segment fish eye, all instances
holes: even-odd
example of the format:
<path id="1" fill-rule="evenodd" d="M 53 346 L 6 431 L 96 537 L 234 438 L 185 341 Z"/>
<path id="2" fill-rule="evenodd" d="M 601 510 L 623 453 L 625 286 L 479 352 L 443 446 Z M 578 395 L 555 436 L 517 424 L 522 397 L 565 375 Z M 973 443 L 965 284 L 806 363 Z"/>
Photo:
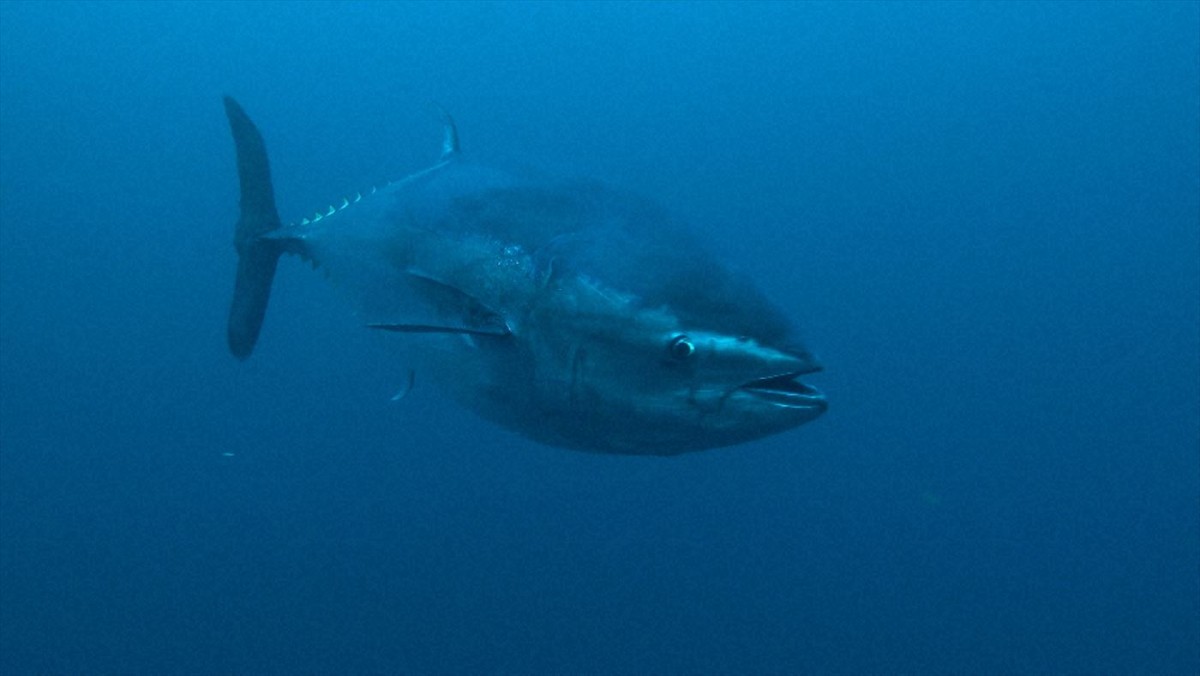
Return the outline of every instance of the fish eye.
<path id="1" fill-rule="evenodd" d="M 673 359 L 681 361 L 690 357 L 695 351 L 695 346 L 687 335 L 677 335 L 670 340 L 667 347 L 668 353 Z"/>

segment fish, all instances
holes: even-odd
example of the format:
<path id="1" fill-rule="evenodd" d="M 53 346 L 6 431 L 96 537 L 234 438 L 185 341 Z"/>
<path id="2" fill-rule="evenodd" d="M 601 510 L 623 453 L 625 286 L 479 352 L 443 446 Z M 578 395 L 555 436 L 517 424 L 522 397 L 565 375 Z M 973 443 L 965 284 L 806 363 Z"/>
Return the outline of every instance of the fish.
<path id="1" fill-rule="evenodd" d="M 233 233 L 237 264 L 227 335 L 230 352 L 241 361 L 251 356 L 263 325 L 279 259 L 296 255 L 320 270 L 349 298 L 367 328 L 393 335 L 421 356 L 416 364 L 463 406 L 500 426 L 542 444 L 596 453 L 665 456 L 741 444 L 781 433 L 818 418 L 828 409 L 826 395 L 800 379 L 823 369 L 786 316 L 747 276 L 731 271 L 687 225 L 655 202 L 593 181 L 528 175 L 484 166 L 462 152 L 456 122 L 442 110 L 442 153 L 433 165 L 398 180 L 357 192 L 286 225 L 277 213 L 266 146 L 261 132 L 238 102 L 226 96 L 224 106 L 234 141 L 240 190 L 240 214 Z"/>

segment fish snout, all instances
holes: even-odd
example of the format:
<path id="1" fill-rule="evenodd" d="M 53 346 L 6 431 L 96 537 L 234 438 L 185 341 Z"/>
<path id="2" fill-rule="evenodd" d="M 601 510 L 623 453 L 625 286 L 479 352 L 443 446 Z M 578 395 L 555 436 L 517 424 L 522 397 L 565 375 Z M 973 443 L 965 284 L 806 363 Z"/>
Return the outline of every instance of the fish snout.
<path id="1" fill-rule="evenodd" d="M 827 410 L 827 401 L 824 394 L 818 389 L 801 381 L 801 377 L 821 371 L 823 367 L 810 353 L 802 349 L 784 351 L 756 345 L 745 356 L 752 358 L 754 376 L 743 381 L 734 388 L 736 392 L 753 397 L 747 401 L 752 405 L 766 404 L 772 409 L 789 409 L 807 414 L 807 420 L 817 416 Z"/>

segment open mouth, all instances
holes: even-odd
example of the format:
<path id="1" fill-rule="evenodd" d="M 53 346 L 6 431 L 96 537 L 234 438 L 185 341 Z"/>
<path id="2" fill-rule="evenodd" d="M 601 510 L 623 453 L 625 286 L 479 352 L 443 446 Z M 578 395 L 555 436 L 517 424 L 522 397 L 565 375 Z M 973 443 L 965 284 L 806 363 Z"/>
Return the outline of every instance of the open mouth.
<path id="1" fill-rule="evenodd" d="M 824 409 L 827 405 L 825 397 L 820 391 L 799 381 L 798 377 L 803 373 L 798 371 L 753 380 L 740 386 L 739 389 L 745 391 L 779 406 L 794 408 L 819 408 Z"/>

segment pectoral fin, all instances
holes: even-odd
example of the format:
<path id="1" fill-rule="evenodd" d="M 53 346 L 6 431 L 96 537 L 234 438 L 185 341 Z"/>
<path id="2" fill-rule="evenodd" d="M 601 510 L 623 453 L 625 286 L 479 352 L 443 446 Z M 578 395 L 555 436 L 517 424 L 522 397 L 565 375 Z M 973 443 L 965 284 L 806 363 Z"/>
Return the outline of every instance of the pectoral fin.
<path id="1" fill-rule="evenodd" d="M 481 326 L 477 327 L 459 326 L 445 326 L 425 324 L 381 323 L 366 324 L 367 328 L 406 333 L 432 333 L 501 336 L 511 335 L 511 331 L 503 325 L 492 327 Z"/>
<path id="2" fill-rule="evenodd" d="M 369 323 L 369 327 L 398 332 L 415 333 L 451 333 L 477 335 L 503 336 L 512 334 L 511 325 L 500 311 L 492 308 L 474 296 L 456 286 L 421 272 L 409 270 L 406 275 L 411 285 L 423 299 L 427 306 L 434 308 L 432 315 L 398 317 L 396 322 L 387 317 Z"/>

